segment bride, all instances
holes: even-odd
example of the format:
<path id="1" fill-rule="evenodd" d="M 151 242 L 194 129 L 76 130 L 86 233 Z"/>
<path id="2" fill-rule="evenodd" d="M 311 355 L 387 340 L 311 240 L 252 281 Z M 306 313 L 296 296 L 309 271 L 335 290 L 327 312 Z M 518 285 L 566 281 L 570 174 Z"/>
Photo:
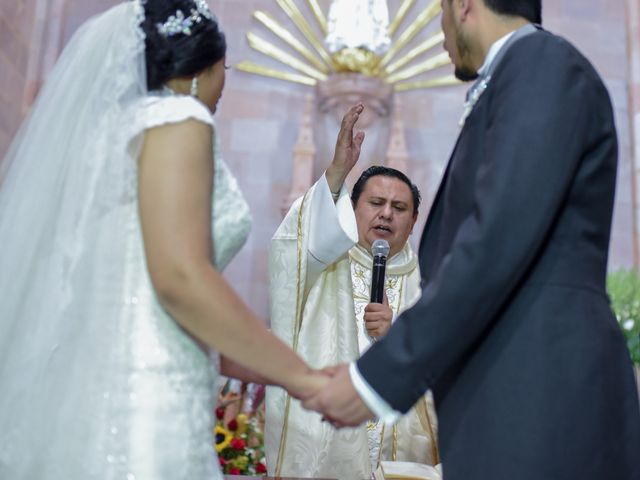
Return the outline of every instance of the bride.
<path id="1" fill-rule="evenodd" d="M 294 396 L 305 398 L 325 383 L 322 376 L 310 370 L 291 350 L 269 333 L 219 274 L 246 239 L 250 222 L 248 210 L 235 181 L 220 158 L 212 115 L 224 85 L 226 41 L 204 0 L 136 0 L 118 5 L 84 24 L 66 47 L 0 168 L 0 478 L 15 480 L 67 479 L 190 480 L 222 478 L 213 446 L 213 394 L 220 364 L 211 349 L 221 353 L 223 373 L 283 386 Z M 338 154 L 358 155 L 359 144 L 344 147 Z M 358 115 L 352 112 L 342 127 L 352 129 Z"/>

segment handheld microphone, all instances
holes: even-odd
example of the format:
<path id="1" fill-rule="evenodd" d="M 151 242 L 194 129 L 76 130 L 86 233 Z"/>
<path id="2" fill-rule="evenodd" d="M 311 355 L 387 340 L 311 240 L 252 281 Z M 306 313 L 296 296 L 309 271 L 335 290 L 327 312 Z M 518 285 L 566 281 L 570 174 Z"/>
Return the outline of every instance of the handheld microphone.
<path id="1" fill-rule="evenodd" d="M 373 242 L 372 247 L 373 262 L 371 283 L 370 302 L 383 304 L 384 294 L 385 273 L 387 256 L 388 256 L 390 248 L 388 242 L 383 239 L 378 239 Z"/>

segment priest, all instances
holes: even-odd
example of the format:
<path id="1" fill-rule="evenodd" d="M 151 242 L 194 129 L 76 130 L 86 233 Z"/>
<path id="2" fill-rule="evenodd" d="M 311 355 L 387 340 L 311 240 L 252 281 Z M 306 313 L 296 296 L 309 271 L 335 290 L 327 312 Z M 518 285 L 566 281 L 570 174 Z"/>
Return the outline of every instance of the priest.
<path id="1" fill-rule="evenodd" d="M 343 182 L 357 160 L 364 134 L 353 135 L 353 127 L 364 107 L 357 105 L 346 115 L 338 138 L 335 157 L 323 176 L 293 205 L 272 239 L 269 262 L 272 330 L 291 346 L 314 368 L 355 360 L 389 329 L 393 318 L 417 301 L 420 295 L 420 275 L 416 256 L 408 242 L 417 218 L 420 194 L 416 186 L 400 171 L 382 166 L 372 166 L 361 175 L 350 196 Z M 395 425 L 386 425 L 375 420 L 353 430 L 337 431 L 317 413 L 303 410 L 299 402 L 279 389 L 269 388 L 267 394 L 266 425 L 266 453 L 269 473 L 278 476 L 323 477 L 346 479 L 369 478 L 381 460 L 413 461 L 433 465 L 438 463 L 435 416 L 430 396 L 422 397 L 411 411 Z M 375 239 L 385 239 L 390 245 L 386 271 L 384 304 L 369 303 L 372 264 L 371 245 Z"/>

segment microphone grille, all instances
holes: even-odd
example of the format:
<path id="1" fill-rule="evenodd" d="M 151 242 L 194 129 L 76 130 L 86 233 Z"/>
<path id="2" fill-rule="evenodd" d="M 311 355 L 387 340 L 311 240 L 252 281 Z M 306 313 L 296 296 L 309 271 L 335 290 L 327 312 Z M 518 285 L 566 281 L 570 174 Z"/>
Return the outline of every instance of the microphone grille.
<path id="1" fill-rule="evenodd" d="M 387 257 L 389 253 L 390 248 L 389 244 L 386 240 L 382 239 L 378 239 L 373 242 L 372 247 L 372 254 L 375 258 L 375 256 L 380 256 Z"/>

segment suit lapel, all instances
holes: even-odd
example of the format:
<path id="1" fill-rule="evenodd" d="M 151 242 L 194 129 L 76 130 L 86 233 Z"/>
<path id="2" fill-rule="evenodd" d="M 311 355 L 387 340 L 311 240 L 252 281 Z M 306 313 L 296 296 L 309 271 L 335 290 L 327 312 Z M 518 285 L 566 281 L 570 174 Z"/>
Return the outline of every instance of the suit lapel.
<path id="1" fill-rule="evenodd" d="M 443 208 L 442 203 L 442 198 L 448 179 L 451 167 L 453 161 L 461 139 L 467 127 L 465 123 L 460 132 L 444 173 L 432 205 L 424 228 L 422 234 L 419 247 L 419 259 L 422 270 L 429 260 L 422 256 L 434 253 L 433 244 L 438 238 L 438 227 Z M 500 51 L 492 63 L 488 74 L 489 78 L 495 69 L 500 63 L 504 55 L 511 45 L 520 39 L 540 29 L 539 26 L 528 24 L 516 31 Z M 426 272 L 421 274 L 425 278 Z"/>

